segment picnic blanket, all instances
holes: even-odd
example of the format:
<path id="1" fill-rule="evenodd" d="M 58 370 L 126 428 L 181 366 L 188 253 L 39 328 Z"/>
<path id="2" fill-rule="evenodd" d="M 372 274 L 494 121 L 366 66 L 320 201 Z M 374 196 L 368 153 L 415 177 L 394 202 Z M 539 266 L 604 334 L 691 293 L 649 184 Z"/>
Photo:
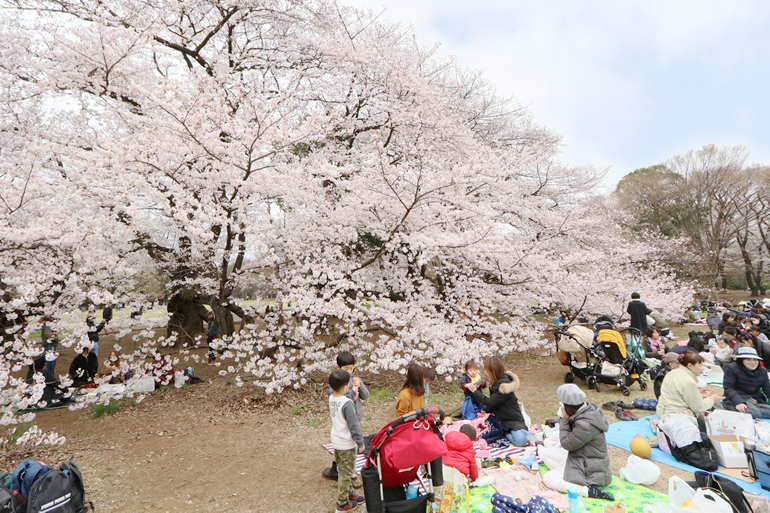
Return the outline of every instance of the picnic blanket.
<path id="1" fill-rule="evenodd" d="M 615 446 L 630 452 L 630 442 L 636 434 L 640 433 L 646 436 L 653 434 L 648 419 L 651 417 L 646 417 L 637 421 L 630 421 L 618 422 L 611 424 L 608 431 L 605 436 L 608 444 Z M 672 456 L 664 452 L 658 448 L 652 448 L 650 460 L 661 463 L 693 473 L 699 469 L 678 461 Z M 747 482 L 725 473 L 723 468 L 720 467 L 716 472 L 729 478 L 735 482 L 748 492 L 757 495 L 770 498 L 770 492 L 763 490 L 758 482 L 752 483 Z"/>
<path id="2" fill-rule="evenodd" d="M 654 491 L 644 486 L 630 483 L 614 475 L 613 480 L 609 486 L 603 488 L 603 490 L 614 495 L 616 502 L 620 502 L 624 504 L 626 513 L 643 513 L 645 505 L 668 504 L 668 496 L 664 494 Z M 608 502 L 603 500 L 595 499 L 585 499 L 586 513 L 604 513 L 604 509 Z"/>

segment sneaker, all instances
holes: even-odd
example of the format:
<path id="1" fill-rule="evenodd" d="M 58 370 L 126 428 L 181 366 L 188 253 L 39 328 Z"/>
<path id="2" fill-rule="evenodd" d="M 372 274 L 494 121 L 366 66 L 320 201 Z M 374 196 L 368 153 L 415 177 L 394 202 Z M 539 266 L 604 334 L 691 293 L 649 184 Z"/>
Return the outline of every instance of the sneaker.
<path id="1" fill-rule="evenodd" d="M 610 411 L 615 411 L 617 408 L 617 402 L 615 401 L 610 401 L 612 402 L 607 402 L 602 405 L 603 408 Z"/>
<path id="2" fill-rule="evenodd" d="M 352 501 L 348 500 L 347 504 L 343 505 L 342 506 L 338 504 L 336 510 L 337 513 L 343 513 L 349 511 L 351 511 L 357 508 L 358 504 L 356 501 Z"/>
<path id="3" fill-rule="evenodd" d="M 338 474 L 337 470 L 336 465 L 333 465 L 332 467 L 324 469 L 322 472 L 322 475 L 324 478 L 336 481 L 338 480 Z"/>
<path id="4" fill-rule="evenodd" d="M 618 407 L 615 411 L 615 416 L 619 419 L 625 421 L 634 421 L 638 420 L 638 418 L 630 412 L 624 410 Z"/>
<path id="5" fill-rule="evenodd" d="M 617 401 L 616 403 L 616 407 L 618 407 L 624 410 L 628 410 L 635 409 L 633 405 L 631 404 L 624 403 L 623 401 Z"/>
<path id="6" fill-rule="evenodd" d="M 355 474 L 351 479 L 351 483 L 354 488 L 361 488 L 363 485 L 361 478 L 358 474 Z M 359 503 L 365 501 L 359 500 L 358 500 Z"/>
<path id="7" fill-rule="evenodd" d="M 359 504 L 365 503 L 365 497 L 354 493 L 349 494 L 349 501 L 358 503 Z"/>
<path id="8" fill-rule="evenodd" d="M 588 485 L 588 497 L 598 499 L 609 501 L 615 501 L 614 496 L 608 493 L 603 491 L 595 485 Z"/>

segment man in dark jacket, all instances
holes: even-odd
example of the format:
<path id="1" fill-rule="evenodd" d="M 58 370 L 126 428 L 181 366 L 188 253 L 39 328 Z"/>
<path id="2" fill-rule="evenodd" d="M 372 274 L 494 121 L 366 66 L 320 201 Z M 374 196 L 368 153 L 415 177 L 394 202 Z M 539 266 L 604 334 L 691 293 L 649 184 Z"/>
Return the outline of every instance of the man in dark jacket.
<path id="1" fill-rule="evenodd" d="M 631 296 L 632 300 L 627 307 L 627 313 L 629 313 L 631 317 L 631 327 L 639 329 L 644 336 L 647 330 L 647 315 L 653 312 L 640 300 L 640 294 L 637 292 L 633 292 Z"/>
<path id="2" fill-rule="evenodd" d="M 73 381 L 73 386 L 77 387 L 81 387 L 92 383 L 98 372 L 98 361 L 96 355 L 92 353 L 89 347 L 84 347 L 81 354 L 74 358 L 70 366 L 69 374 Z"/>
<path id="3" fill-rule="evenodd" d="M 95 318 L 93 315 L 89 314 L 87 318 L 88 334 L 89 341 L 93 343 L 93 350 L 91 351 L 98 359 L 99 337 L 99 332 L 104 329 L 105 325 L 105 321 L 96 326 L 94 322 Z"/>
<path id="4" fill-rule="evenodd" d="M 42 408 L 49 407 L 70 401 L 67 388 L 62 385 L 47 369 L 45 355 L 39 357 L 29 366 L 29 370 L 26 376 L 26 382 L 31 385 L 36 384 L 36 374 L 42 375 L 44 380 L 45 386 L 44 390 L 40 398 L 33 407 L 38 408 Z"/>
<path id="5" fill-rule="evenodd" d="M 758 365 L 761 360 L 755 349 L 748 347 L 742 347 L 738 351 L 734 362 L 724 367 L 724 390 L 725 398 L 722 402 L 723 406 L 728 410 L 751 414 L 753 418 L 770 418 L 770 406 L 765 397 L 770 397 L 770 381 L 766 369 Z"/>
<path id="6" fill-rule="evenodd" d="M 664 378 L 670 371 L 679 367 L 678 358 L 681 354 L 674 351 L 667 353 L 662 357 L 662 361 L 654 377 L 654 382 L 653 380 L 655 398 L 659 399 Z M 680 347 L 685 347 L 685 351 L 690 348 L 686 346 L 677 346 Z"/>

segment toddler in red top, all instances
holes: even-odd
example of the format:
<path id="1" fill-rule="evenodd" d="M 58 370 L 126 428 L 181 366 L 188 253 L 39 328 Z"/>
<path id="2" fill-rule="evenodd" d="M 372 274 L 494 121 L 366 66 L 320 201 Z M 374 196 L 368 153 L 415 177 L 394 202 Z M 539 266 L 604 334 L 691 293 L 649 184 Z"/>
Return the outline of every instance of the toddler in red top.
<path id="1" fill-rule="evenodd" d="M 463 474 L 470 477 L 471 481 L 475 481 L 478 477 L 478 468 L 476 462 L 476 452 L 472 444 L 476 439 L 476 431 L 471 425 L 463 425 L 459 431 L 453 431 L 446 434 L 445 438 L 448 451 L 443 457 L 443 464 L 456 469 Z"/>

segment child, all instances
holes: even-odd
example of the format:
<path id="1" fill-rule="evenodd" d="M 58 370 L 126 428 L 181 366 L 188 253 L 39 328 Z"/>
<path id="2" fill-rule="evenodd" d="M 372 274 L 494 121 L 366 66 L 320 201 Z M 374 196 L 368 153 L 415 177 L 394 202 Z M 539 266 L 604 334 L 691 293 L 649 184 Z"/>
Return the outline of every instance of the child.
<path id="1" fill-rule="evenodd" d="M 425 404 L 427 408 L 429 399 L 429 385 L 435 380 L 436 376 L 435 372 L 432 368 L 426 367 L 424 370 L 424 375 L 423 379 L 425 392 Z"/>
<path id="2" fill-rule="evenodd" d="M 338 495 L 336 511 L 339 513 L 354 510 L 359 503 L 365 503 L 365 498 L 352 492 L 351 480 L 355 472 L 356 454 L 364 452 L 364 442 L 353 403 L 346 394 L 348 390 L 351 377 L 349 373 L 341 369 L 336 369 L 330 374 L 329 383 L 333 391 L 329 398 L 330 413 L 332 421 L 331 438 L 339 476 L 338 483 Z"/>
<path id="3" fill-rule="evenodd" d="M 478 413 L 484 406 L 474 399 L 472 392 L 468 389 L 468 385 L 472 384 L 481 390 L 487 386 L 486 381 L 482 378 L 479 372 L 478 366 L 474 360 L 470 360 L 465 363 L 465 372 L 461 377 L 460 384 L 466 398 L 470 398 Z M 474 416 L 467 415 L 462 417 L 465 420 L 473 420 Z"/>
<path id="4" fill-rule="evenodd" d="M 350 352 L 344 351 L 339 354 L 336 360 L 337 368 L 346 371 L 350 375 L 350 379 L 346 396 L 353 402 L 357 419 L 360 427 L 363 420 L 364 411 L 362 401 L 369 399 L 369 391 L 359 378 L 354 376 L 355 358 Z M 338 480 L 338 472 L 336 462 L 333 462 L 331 467 L 325 469 L 322 473 L 323 477 L 333 480 Z M 358 488 L 362 486 L 361 478 L 354 473 L 352 481 L 354 487 Z M 333 395 L 333 389 L 330 387 L 328 391 L 328 395 Z"/>
<path id="5" fill-rule="evenodd" d="M 399 395 L 396 406 L 395 415 L 396 418 L 405 415 L 410 412 L 425 407 L 425 394 L 424 369 L 420 364 L 412 363 L 407 370 L 407 374 L 405 383 Z"/>
<path id="6" fill-rule="evenodd" d="M 612 478 L 605 434 L 610 426 L 598 406 L 585 402 L 587 395 L 574 384 L 561 385 L 557 390 L 558 399 L 562 402 L 560 425 L 560 442 L 563 449 L 568 451 L 565 467 L 552 469 L 543 476 L 545 485 L 550 488 L 563 493 L 572 487 L 577 488 L 579 494 L 593 498 L 614 501 L 614 497 L 598 488 L 610 485 Z"/>
<path id="7" fill-rule="evenodd" d="M 715 356 L 715 360 L 718 365 L 723 366 L 729 363 L 731 363 L 734 356 L 732 349 L 725 339 L 720 337 L 720 338 L 716 340 L 716 347 L 712 348 L 711 351 Z"/>
<path id="8" fill-rule="evenodd" d="M 759 342 L 770 343 L 770 339 L 763 333 L 761 329 L 758 325 L 755 325 L 750 328 L 750 334 L 754 336 Z"/>
<path id="9" fill-rule="evenodd" d="M 456 469 L 464 475 L 470 477 L 471 481 L 475 481 L 478 477 L 478 467 L 476 461 L 476 452 L 472 444 L 476 439 L 476 430 L 470 425 L 466 424 L 461 427 L 459 431 L 451 431 L 445 435 L 445 439 L 448 451 L 442 458 L 443 464 Z"/>

